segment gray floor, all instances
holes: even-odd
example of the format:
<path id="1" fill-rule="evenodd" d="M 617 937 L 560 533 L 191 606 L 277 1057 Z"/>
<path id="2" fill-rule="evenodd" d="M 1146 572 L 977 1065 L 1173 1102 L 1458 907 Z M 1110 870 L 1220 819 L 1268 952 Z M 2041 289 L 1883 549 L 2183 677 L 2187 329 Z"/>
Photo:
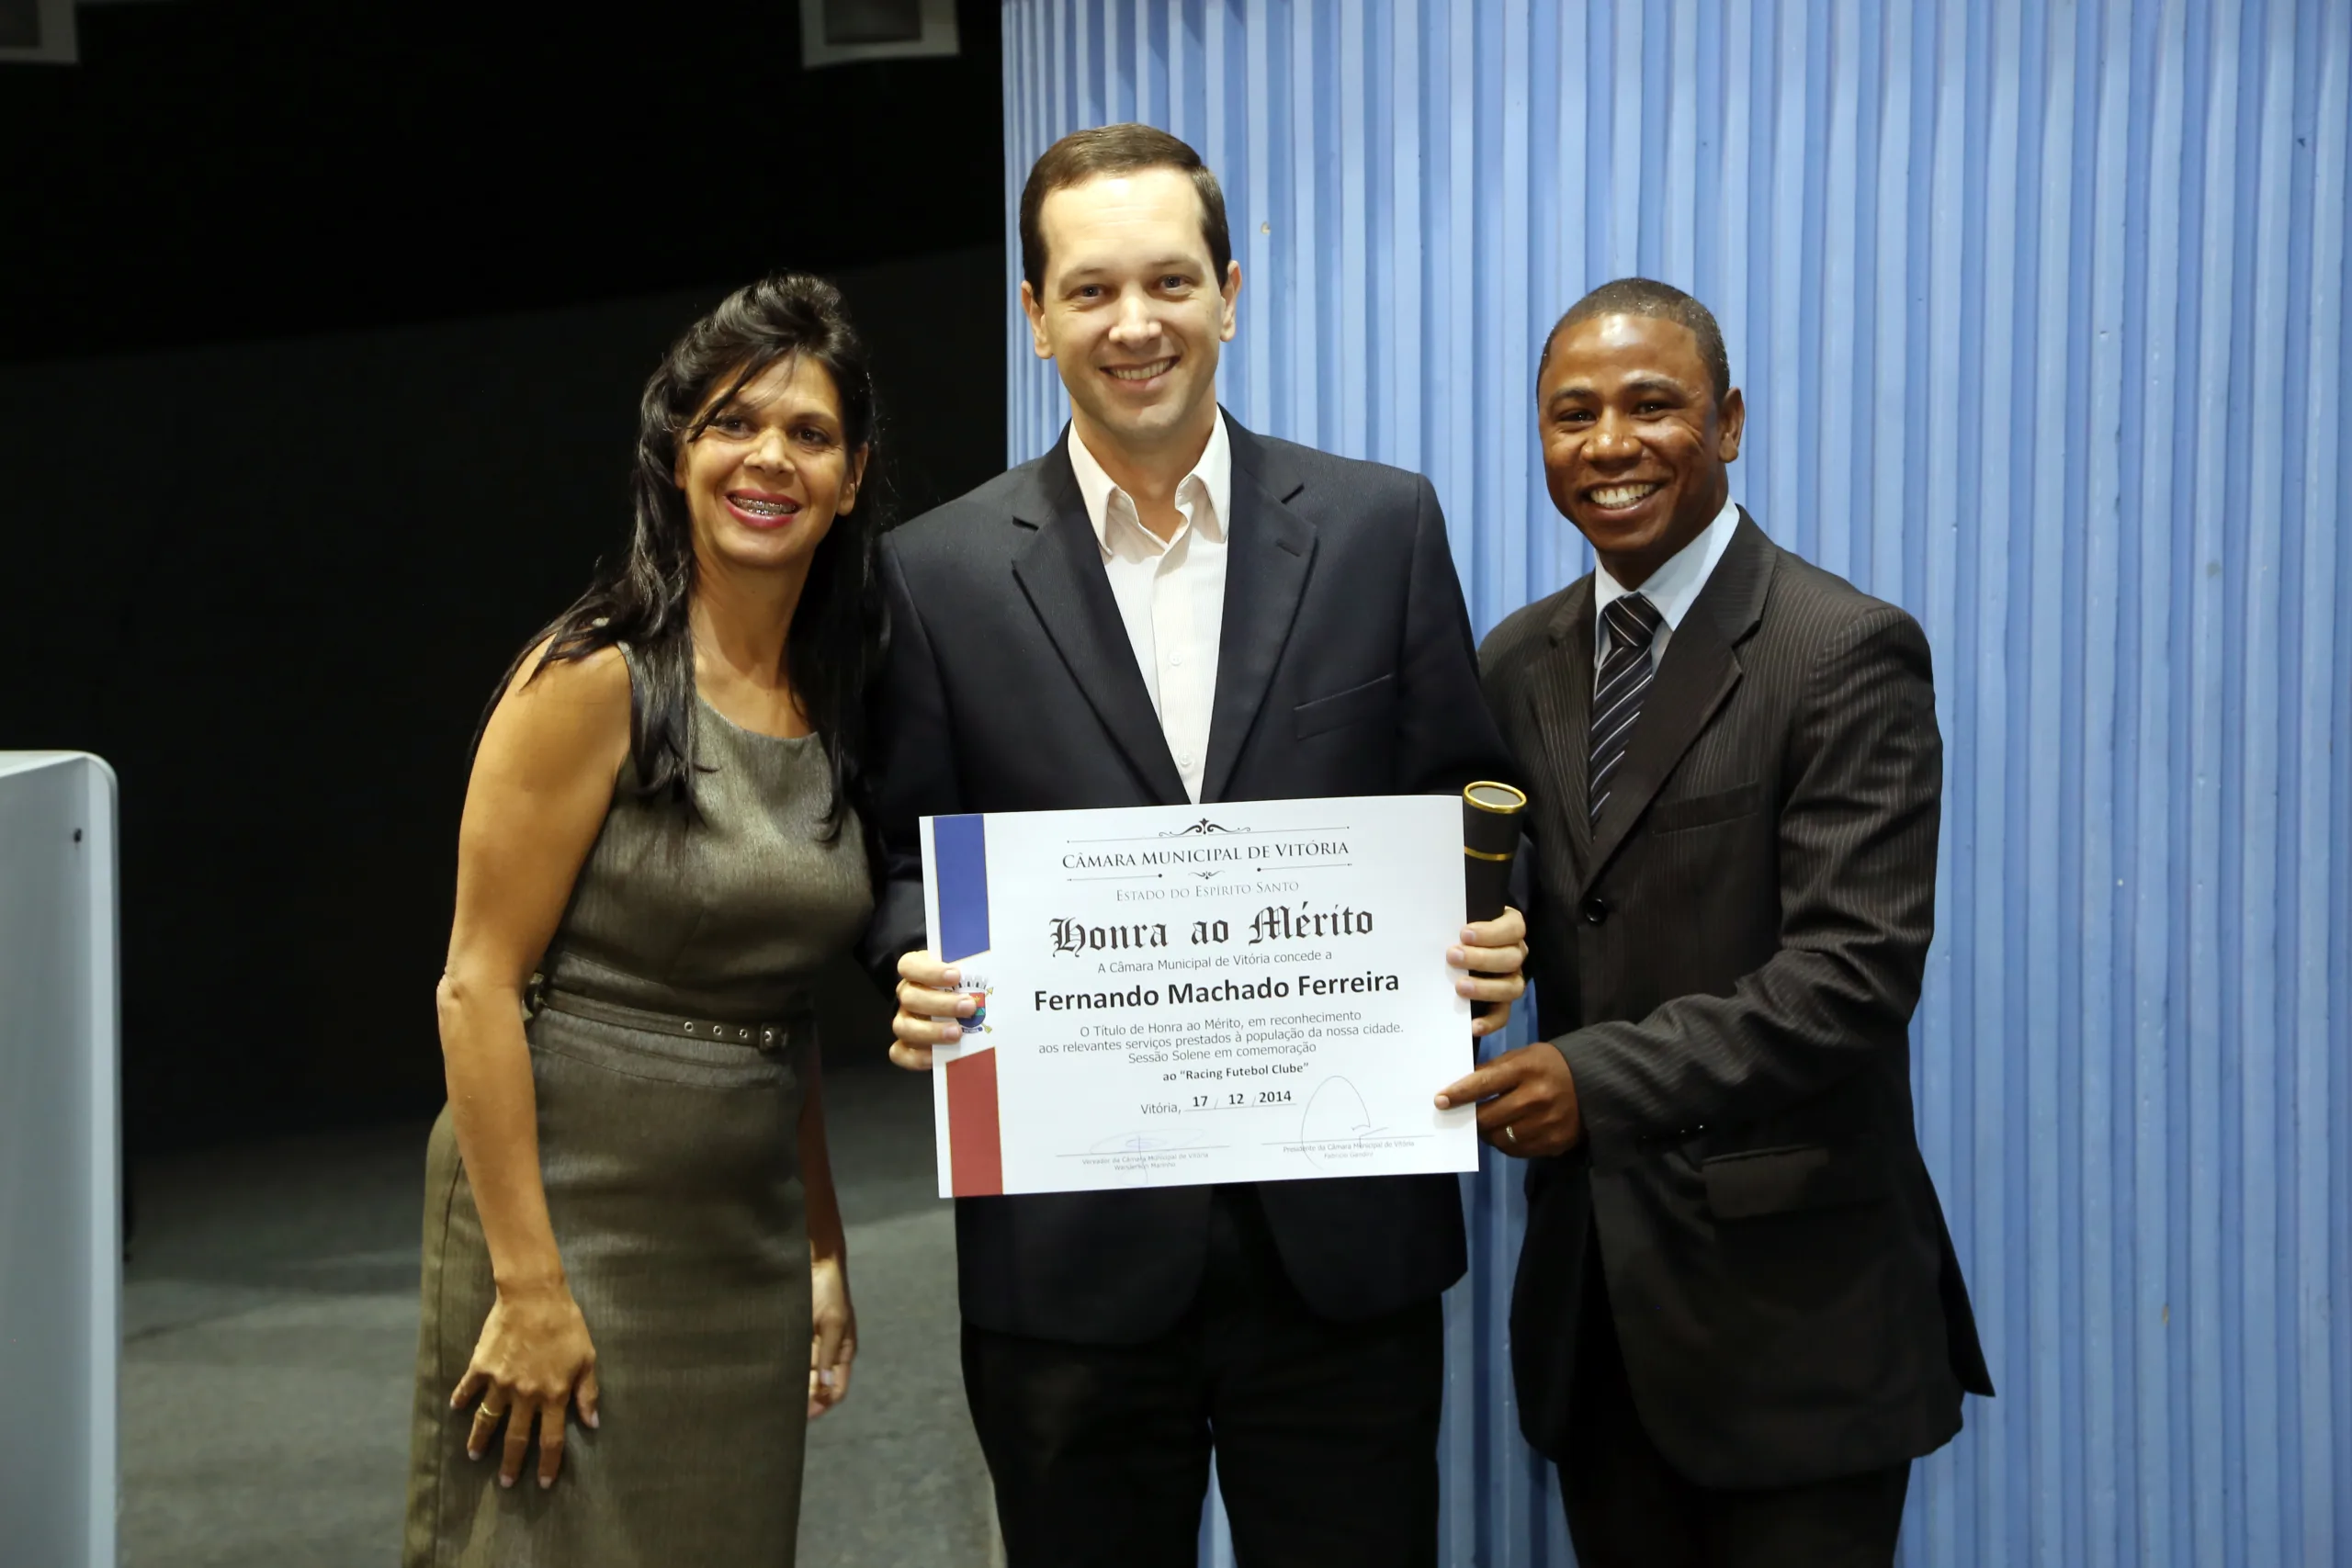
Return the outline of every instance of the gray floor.
<path id="1" fill-rule="evenodd" d="M 397 1562 L 414 1347 L 424 1133 L 424 1126 L 311 1138 L 158 1162 L 138 1173 L 139 1228 L 128 1275 L 124 1378 L 123 1562 L 134 1568 L 341 1568 Z M 930 1087 L 923 1077 L 879 1069 L 836 1075 L 828 1085 L 834 1163 L 847 1222 L 861 1344 L 851 1398 L 810 1430 L 799 1561 L 809 1568 L 984 1564 L 995 1554 L 985 1473 L 964 1407 L 958 1370 L 951 1210 L 933 1195 Z"/>

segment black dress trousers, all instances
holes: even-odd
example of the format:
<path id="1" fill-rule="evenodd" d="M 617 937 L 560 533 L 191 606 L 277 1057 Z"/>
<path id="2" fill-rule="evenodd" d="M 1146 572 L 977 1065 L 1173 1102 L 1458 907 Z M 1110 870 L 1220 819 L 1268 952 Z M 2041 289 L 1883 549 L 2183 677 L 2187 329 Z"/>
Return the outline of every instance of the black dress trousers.
<path id="1" fill-rule="evenodd" d="M 1557 1474 L 1579 1568 L 1888 1568 L 1894 1559 L 1910 1469 L 1910 1463 L 1797 1485 L 1753 1489 L 1710 1488 L 1685 1478 L 1658 1451 L 1640 1419 L 1626 1373 L 1597 1240 L 1587 1252 L 1576 1352 L 1573 1413 Z"/>
<path id="2" fill-rule="evenodd" d="M 1252 1186 L 1216 1189 L 1204 1280 L 1194 1302 L 1171 1331 L 1140 1345 L 1092 1346 L 1026 1337 L 964 1325 L 963 1355 L 968 1399 L 992 1479 L 1011 1568 L 1192 1568 L 1212 1449 L 1241 1568 L 1425 1568 L 1437 1562 L 1437 1435 L 1442 1394 L 1442 1309 L 1434 1299 L 1367 1322 L 1337 1324 L 1310 1312 L 1285 1274 Z"/>

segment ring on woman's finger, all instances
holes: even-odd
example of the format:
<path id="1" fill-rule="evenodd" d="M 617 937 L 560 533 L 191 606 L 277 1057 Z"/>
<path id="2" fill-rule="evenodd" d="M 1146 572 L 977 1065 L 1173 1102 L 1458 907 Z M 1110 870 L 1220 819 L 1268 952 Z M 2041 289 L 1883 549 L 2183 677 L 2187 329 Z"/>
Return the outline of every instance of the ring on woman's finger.
<path id="1" fill-rule="evenodd" d="M 477 1408 L 465 1443 L 469 1460 L 480 1460 L 486 1450 L 492 1433 L 504 1414 L 503 1410 L 491 1410 L 486 1398 Z"/>

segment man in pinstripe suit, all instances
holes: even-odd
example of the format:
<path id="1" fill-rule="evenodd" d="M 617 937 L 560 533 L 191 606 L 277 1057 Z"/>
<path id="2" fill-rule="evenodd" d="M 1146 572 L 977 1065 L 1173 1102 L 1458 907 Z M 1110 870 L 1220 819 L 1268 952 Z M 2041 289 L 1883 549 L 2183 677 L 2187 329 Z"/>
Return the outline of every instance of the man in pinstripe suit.
<path id="1" fill-rule="evenodd" d="M 1914 1134 L 1906 1038 L 1931 935 L 1941 759 L 1927 642 L 1913 618 L 1775 546 L 1728 497 L 1744 415 L 1713 315 L 1679 289 L 1630 278 L 1604 286 L 1570 309 L 1547 341 L 1538 377 L 1539 421 L 1550 495 L 1596 548 L 1599 570 L 1507 619 L 1481 649 L 1484 689 L 1532 792 L 1532 957 L 1544 1042 L 1506 1055 L 1444 1091 L 1441 1104 L 1477 1100 L 1484 1135 L 1528 1162 L 1529 1218 L 1511 1309 L 1514 1372 L 1525 1435 L 1555 1461 L 1582 1564 L 1885 1564 L 1894 1555 L 1911 1461 L 1959 1430 L 1962 1391 L 1992 1393 L 1962 1279 Z"/>

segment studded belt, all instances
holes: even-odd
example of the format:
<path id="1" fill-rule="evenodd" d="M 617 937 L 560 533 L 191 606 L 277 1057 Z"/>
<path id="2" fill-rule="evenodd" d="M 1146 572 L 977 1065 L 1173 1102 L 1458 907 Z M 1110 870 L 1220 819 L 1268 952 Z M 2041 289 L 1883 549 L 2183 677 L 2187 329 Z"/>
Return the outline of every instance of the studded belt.
<path id="1" fill-rule="evenodd" d="M 797 993 L 786 1001 L 787 1017 L 771 1021 L 748 1022 L 689 1018 L 622 1005 L 548 987 L 541 976 L 534 976 L 526 994 L 526 1017 L 543 1009 L 628 1029 L 727 1043 L 749 1044 L 771 1053 L 789 1043 L 796 1018 L 805 1025 L 814 1004 L 806 993 Z"/>

